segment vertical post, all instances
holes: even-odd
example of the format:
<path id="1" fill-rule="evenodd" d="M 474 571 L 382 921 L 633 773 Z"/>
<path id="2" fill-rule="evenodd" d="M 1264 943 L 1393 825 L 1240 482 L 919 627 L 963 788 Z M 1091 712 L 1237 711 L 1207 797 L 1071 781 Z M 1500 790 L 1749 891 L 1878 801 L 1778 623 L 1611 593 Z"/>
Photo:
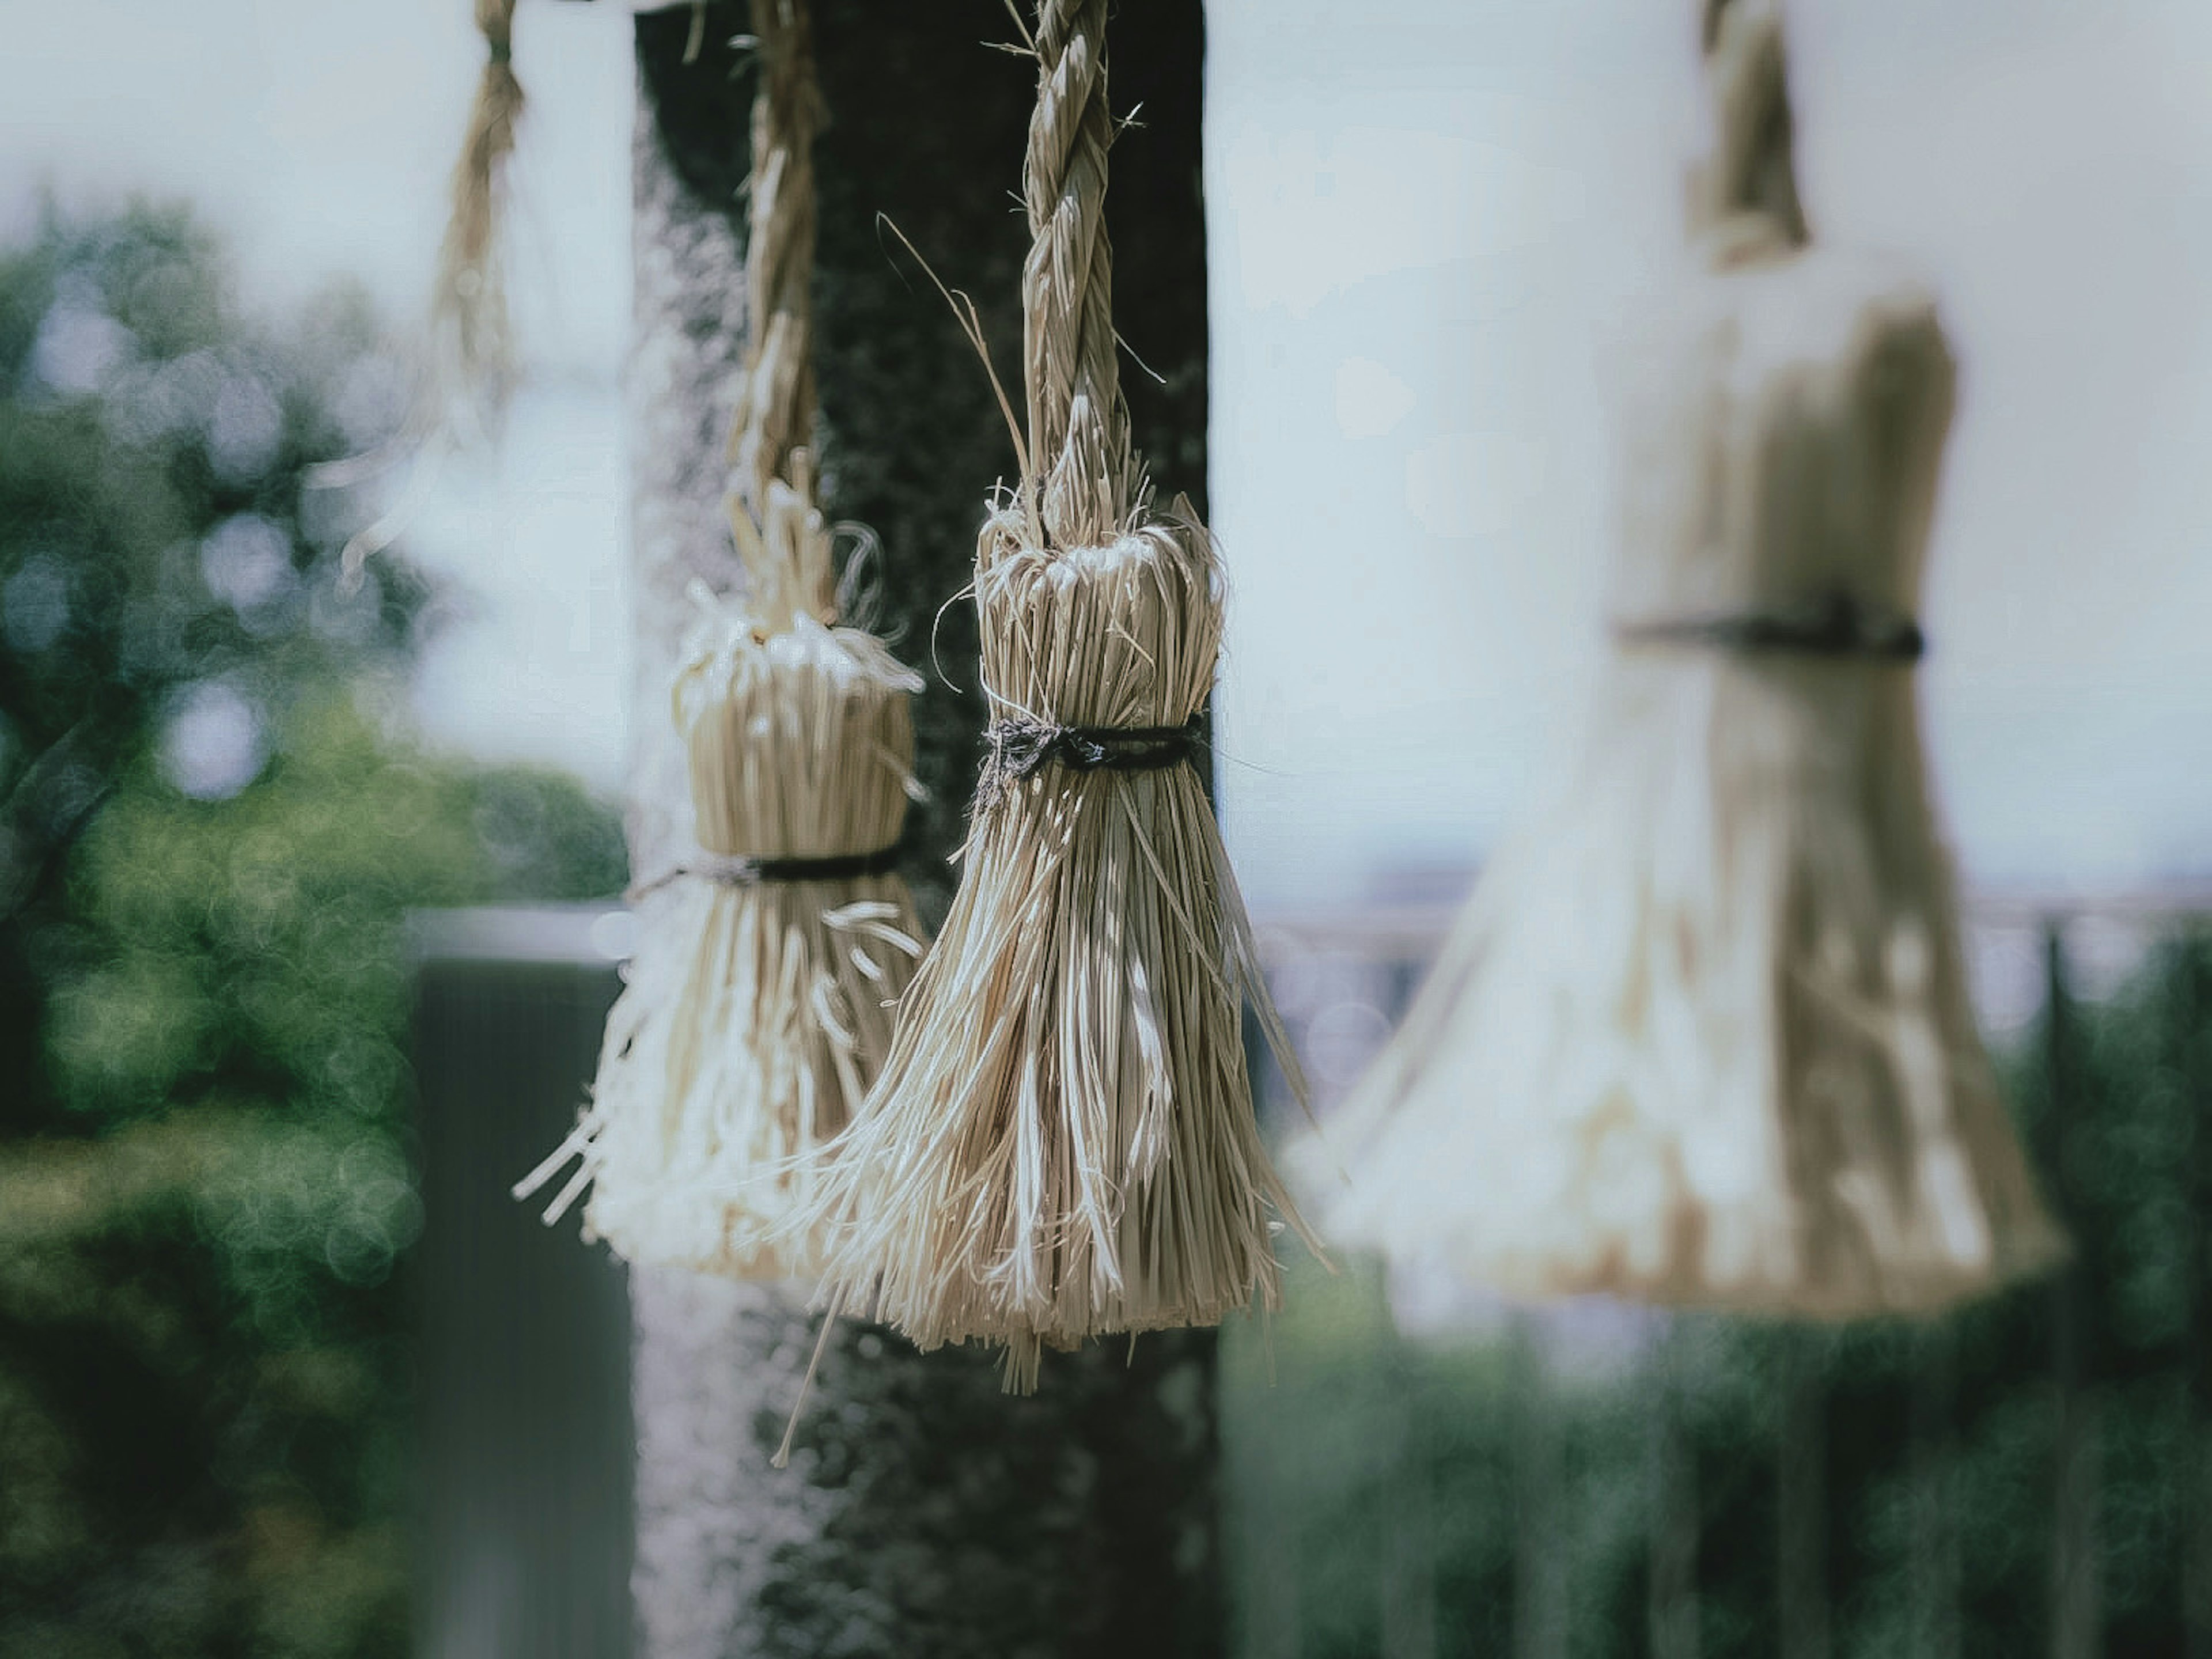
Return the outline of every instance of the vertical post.
<path id="1" fill-rule="evenodd" d="M 2185 1219 L 2187 1232 L 2187 1406 L 2185 1428 L 2186 1504 L 2181 1578 L 2186 1659 L 2212 1659 L 2212 933 L 2199 924 L 2184 933 L 2177 953 L 2174 1038 L 2190 1133 Z"/>
<path id="2" fill-rule="evenodd" d="M 1431 1461 L 1419 1382 L 1404 1340 L 1393 1334 L 1390 1341 L 1390 1373 L 1396 1392 L 1396 1423 L 1389 1476 L 1390 1501 L 1380 1584 L 1382 1659 L 1437 1659 L 1436 1557 Z"/>
<path id="3" fill-rule="evenodd" d="M 1826 1555 L 1825 1406 L 1820 1352 L 1812 1332 L 1790 1328 L 1780 1333 L 1779 1417 L 1777 1469 L 1778 1651 L 1781 1659 L 1827 1659 L 1832 1647 Z"/>
<path id="4" fill-rule="evenodd" d="M 1566 1546 L 1561 1511 L 1562 1455 L 1559 1420 L 1539 1329 L 1527 1316 L 1518 1316 L 1511 1330 L 1514 1440 L 1511 1454 L 1515 1504 L 1514 1659 L 1565 1659 L 1568 1650 Z"/>
<path id="5" fill-rule="evenodd" d="M 526 1168 L 564 1130 L 592 1066 L 598 1029 L 617 988 L 611 963 L 592 960 L 586 919 L 461 912 L 418 920 L 413 1040 L 426 1225 L 415 1257 L 420 1449 L 414 1654 L 420 1659 L 627 1659 L 630 1652 L 629 1473 L 632 1440 L 625 1335 L 629 1318 L 619 1267 L 550 1233 L 505 1191 L 507 1173 Z"/>
<path id="6" fill-rule="evenodd" d="M 1212 1334 L 1171 1333 L 1054 1359 L 1035 1400 L 1005 1399 L 990 1357 L 959 1348 L 921 1357 L 896 1337 L 848 1322 L 830 1345 L 789 1470 L 768 1467 L 815 1337 L 798 1291 L 678 1273 L 633 1273 L 637 1536 L 634 1589 L 641 1659 L 784 1659 L 836 1651 L 943 1659 L 1000 1654 L 1214 1656 L 1222 1644 Z M 981 45 L 1012 31 L 996 4 L 905 6 L 814 0 L 815 45 L 831 123 L 816 152 L 821 216 L 816 295 L 825 504 L 881 533 L 880 629 L 911 661 L 942 665 L 917 712 L 920 769 L 933 799 L 915 814 L 914 884 L 940 904 L 975 755 L 974 633 L 954 608 L 939 630 L 937 611 L 963 585 L 988 486 L 1011 471 L 1009 446 L 987 381 L 924 279 L 894 267 L 874 219 L 879 209 L 984 304 L 983 321 L 1002 347 L 1020 337 L 1012 301 L 1025 236 L 1004 204 L 1018 178 L 1035 81 Z M 634 150 L 635 331 L 630 368 L 638 724 L 629 823 L 634 867 L 652 868 L 686 813 L 682 756 L 665 718 L 667 686 L 694 576 L 726 587 L 737 577 L 723 523 L 724 447 L 744 334 L 743 206 L 750 84 L 741 74 L 746 6 L 712 0 L 696 29 L 690 5 L 639 16 L 640 100 Z M 1160 252 L 1122 266 L 1131 315 L 1183 319 L 1203 284 L 1201 204 L 1171 180 L 1197 176 L 1198 0 L 1167 0 L 1128 20 L 1125 95 L 1148 98 L 1144 141 L 1117 159 L 1115 200 L 1143 215 Z M 1140 408 L 1140 435 L 1155 454 L 1203 455 L 1203 396 Z M 1204 385 L 1203 316 L 1161 345 L 1188 386 Z M 1147 63 L 1187 66 L 1189 91 L 1164 95 Z"/>
<path id="7" fill-rule="evenodd" d="M 1956 1347 L 1954 1331 L 1947 1320 L 1931 1319 L 1915 1331 L 1910 1425 L 1914 1512 L 1910 1575 L 1915 1651 L 1920 1659 L 1960 1659 L 1962 1635 L 1960 1615 L 1961 1568 L 1957 1510 Z"/>
<path id="8" fill-rule="evenodd" d="M 1697 1573 L 1700 1519 L 1695 1454 L 1685 1419 L 1685 1325 L 1674 1317 L 1655 1350 L 1650 1396 L 1647 1613 L 1648 1643 L 1651 1659 L 1697 1659 L 1701 1644 Z"/>
<path id="9" fill-rule="evenodd" d="M 2093 1361 L 2089 1268 L 2079 1255 L 2057 1275 L 2052 1291 L 2052 1386 L 2055 1407 L 2053 1534 L 2051 1574 L 2051 1638 L 2052 1659 L 2092 1659 L 2101 1651 L 2101 1605 L 2098 1569 L 2100 1444 L 2095 1404 L 2090 1386 Z M 2072 1097 L 2071 1019 L 2061 925 L 2054 920 L 2045 926 L 2046 1014 L 2045 1030 L 2054 1193 L 2063 1218 L 2081 1242 L 2074 1188 L 2079 1103 Z"/>

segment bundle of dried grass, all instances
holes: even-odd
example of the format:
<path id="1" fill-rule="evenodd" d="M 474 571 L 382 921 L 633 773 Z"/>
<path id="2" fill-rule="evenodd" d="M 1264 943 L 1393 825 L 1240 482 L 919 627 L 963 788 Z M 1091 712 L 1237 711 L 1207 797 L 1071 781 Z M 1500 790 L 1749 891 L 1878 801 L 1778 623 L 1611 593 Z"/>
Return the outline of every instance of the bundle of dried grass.
<path id="1" fill-rule="evenodd" d="M 674 890 L 648 914 L 625 991 L 611 1014 L 590 1109 L 568 1139 L 515 1189 L 523 1197 L 577 1163 L 545 1216 L 554 1221 L 589 1187 L 584 1227 L 630 1261 L 767 1279 L 811 1271 L 815 1250 L 808 1224 L 818 1146 L 845 1127 L 889 1046 L 892 1012 L 921 952 L 921 927 L 896 863 L 915 775 L 911 697 L 922 684 L 865 629 L 838 625 L 832 541 L 803 441 L 813 418 L 808 295 L 814 231 L 810 152 L 818 115 L 804 9 L 794 0 L 757 0 L 754 18 L 763 81 L 755 105 L 748 359 L 732 450 L 740 469 L 731 525 L 746 578 L 741 601 L 699 595 L 703 613 L 675 681 L 674 714 L 686 741 L 699 856 L 655 884 Z"/>
<path id="2" fill-rule="evenodd" d="M 1216 665 L 1222 623 L 1222 577 L 1212 542 L 1185 500 L 1160 515 L 1131 451 L 1109 301 L 1110 257 L 1102 213 L 1110 140 L 1103 55 L 1106 0 L 1043 0 L 1034 43 L 1042 71 L 1024 177 L 1033 246 L 1024 272 L 1027 429 L 1021 483 L 982 529 L 975 583 L 993 747 L 973 811 L 960 885 L 939 941 L 914 981 L 882 1078 L 822 1179 L 830 1234 L 823 1296 L 831 1306 L 890 1321 L 922 1348 L 971 1340 L 1006 1346 L 1008 1388 L 1034 1389 L 1041 1344 L 1070 1348 L 1093 1335 L 1217 1322 L 1229 1310 L 1279 1298 L 1271 1213 L 1300 1224 L 1259 1141 L 1240 1022 L 1248 1001 L 1273 1022 L 1237 889 L 1200 778 L 1190 762 Z"/>
<path id="3" fill-rule="evenodd" d="M 1611 584 L 1616 642 L 1573 767 L 1486 872 L 1405 1024 L 1319 1146 L 1302 1148 L 1301 1170 L 1335 1188 L 1326 1224 L 1406 1261 L 1443 1260 L 1512 1293 L 1610 1292 L 1648 1299 L 1832 1316 L 1928 1310 L 2050 1264 L 2062 1254 L 1997 1095 L 1966 993 L 1950 863 L 1938 836 L 1925 777 L 1911 662 L 1921 647 L 1913 617 L 1954 384 L 1954 365 L 1927 293 L 1869 262 L 1810 249 L 1790 171 L 1780 24 L 1772 0 L 1716 0 L 1707 8 L 1707 60 L 1719 117 L 1716 157 L 1693 183 L 1693 222 L 1710 269 L 1662 329 L 1656 359 L 1629 411 L 1624 547 Z"/>

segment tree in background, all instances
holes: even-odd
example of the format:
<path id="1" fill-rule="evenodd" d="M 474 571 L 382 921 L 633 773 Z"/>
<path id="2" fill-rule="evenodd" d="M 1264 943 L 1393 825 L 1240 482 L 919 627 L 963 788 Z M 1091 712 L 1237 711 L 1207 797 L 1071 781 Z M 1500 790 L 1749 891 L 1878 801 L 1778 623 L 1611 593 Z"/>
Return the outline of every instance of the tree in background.
<path id="1" fill-rule="evenodd" d="M 556 774 L 466 766 L 416 752 L 392 712 L 432 595 L 422 577 L 387 558 L 352 592 L 337 580 L 351 501 L 310 483 L 310 469 L 386 439 L 400 404 L 398 376 L 357 295 L 334 294 L 281 330 L 242 316 L 214 243 L 184 212 L 143 209 L 80 221 L 50 208 L 29 246 L 0 256 L 0 1659 L 134 1655 L 396 1655 L 405 1651 L 403 1299 L 393 1273 L 417 1225 L 405 1110 L 404 914 L 412 906 L 607 894 L 622 884 L 624 858 L 615 815 Z"/>

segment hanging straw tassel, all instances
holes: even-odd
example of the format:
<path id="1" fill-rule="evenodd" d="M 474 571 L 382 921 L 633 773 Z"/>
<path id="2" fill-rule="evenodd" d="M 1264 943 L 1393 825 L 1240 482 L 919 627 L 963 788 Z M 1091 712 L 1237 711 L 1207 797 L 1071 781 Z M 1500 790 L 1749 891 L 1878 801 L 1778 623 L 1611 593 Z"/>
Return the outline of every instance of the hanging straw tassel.
<path id="1" fill-rule="evenodd" d="M 311 468 L 309 480 L 318 489 L 349 489 L 404 464 L 408 476 L 391 503 L 347 541 L 341 554 L 342 582 L 349 591 L 360 583 L 368 560 L 394 543 L 428 503 L 448 455 L 465 443 L 497 437 L 517 379 L 501 252 L 507 168 L 526 100 L 512 63 L 514 0 L 475 0 L 475 25 L 485 43 L 486 56 L 451 179 L 448 219 L 432 285 L 418 375 L 403 429 L 379 450 Z"/>
<path id="2" fill-rule="evenodd" d="M 1996 1091 L 1966 996 L 1953 879 L 1927 789 L 1911 665 L 1921 647 L 1914 617 L 1954 374 L 1931 299 L 1867 262 L 1810 250 L 1790 171 L 1780 22 L 1771 0 L 1720 0 L 1708 12 L 1707 66 L 1720 118 L 1714 161 L 1692 183 L 1692 225 L 1710 270 L 1662 331 L 1655 363 L 1628 410 L 1623 552 L 1611 579 L 1615 645 L 1573 767 L 1486 872 L 1402 1029 L 1318 1142 L 1300 1147 L 1299 1172 L 1331 1193 L 1324 1219 L 1337 1235 L 1411 1263 L 1442 1261 L 1513 1294 L 1601 1291 L 1662 1302 L 1829 1316 L 1928 1311 L 2053 1263 L 2062 1254 Z"/>
<path id="3" fill-rule="evenodd" d="M 1193 759 L 1222 632 L 1222 576 L 1212 540 L 1185 500 L 1158 516 L 1130 447 L 1109 300 L 1110 252 L 1102 218 L 1110 123 L 1103 60 L 1106 0 L 1045 0 L 1034 43 L 1042 70 L 1024 179 L 1033 246 L 1024 276 L 1028 431 L 1020 484 L 983 527 L 975 580 L 992 743 L 945 927 L 910 990 L 882 1078 L 821 1181 L 830 1232 L 823 1294 L 830 1307 L 889 1321 L 924 1349 L 968 1340 L 1005 1346 L 1009 1389 L 1034 1389 L 1041 1344 L 1071 1348 L 1093 1335 L 1215 1323 L 1231 1309 L 1279 1300 L 1273 1215 L 1304 1231 L 1257 1135 L 1240 1019 L 1249 1001 L 1278 1032 L 1216 823 Z"/>
<path id="4" fill-rule="evenodd" d="M 911 698 L 922 684 L 866 630 L 836 624 L 832 533 L 818 507 L 805 438 L 814 416 L 808 298 L 814 234 L 810 151 L 819 116 L 804 10 L 794 0 L 760 0 L 754 9 L 763 81 L 755 103 L 752 234 L 747 258 L 750 342 L 732 453 L 742 462 L 731 526 L 747 579 L 742 604 L 696 591 L 702 614 L 675 682 L 674 715 L 686 742 L 699 856 L 647 886 L 675 890 L 649 914 L 625 990 L 611 1013 L 591 1107 L 568 1139 L 515 1188 L 522 1198 L 576 1164 L 544 1217 L 553 1222 L 588 1188 L 583 1228 L 629 1260 L 766 1279 L 811 1271 L 816 1250 L 809 1224 L 819 1146 L 848 1123 L 889 1046 L 892 1011 L 921 951 L 921 930 L 896 857 L 915 778 Z"/>
<path id="5" fill-rule="evenodd" d="M 501 225 L 507 170 L 525 100 L 512 65 L 514 0 L 475 0 L 475 22 L 486 44 L 487 54 L 453 177 L 451 215 L 440 253 L 432 305 L 433 395 L 447 420 L 465 417 L 482 430 L 495 428 L 512 392 L 514 373 L 501 249 Z"/>

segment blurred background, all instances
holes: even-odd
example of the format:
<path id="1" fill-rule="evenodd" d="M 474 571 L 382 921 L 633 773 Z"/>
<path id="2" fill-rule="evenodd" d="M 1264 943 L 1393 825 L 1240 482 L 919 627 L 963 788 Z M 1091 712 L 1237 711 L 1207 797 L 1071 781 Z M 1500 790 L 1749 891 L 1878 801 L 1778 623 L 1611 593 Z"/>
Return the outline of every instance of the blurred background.
<path id="1" fill-rule="evenodd" d="M 330 8 L 238 0 L 0 3 L 0 1658 L 410 1653 L 423 1189 L 437 1182 L 410 1091 L 422 910 L 577 904 L 522 944 L 610 975 L 625 860 L 616 804 L 631 708 L 622 367 L 629 317 L 632 18 L 623 6 L 525 0 L 515 58 L 532 102 L 515 166 L 509 261 L 525 374 L 503 443 L 419 471 L 395 447 L 450 163 L 483 49 L 455 0 Z M 1964 374 L 1932 550 L 1925 707 L 1937 784 L 1972 890 L 1976 987 L 2041 1170 L 2085 1245 L 2082 1271 L 1927 1328 L 1814 1334 L 1595 1310 L 1516 1313 L 1443 1285 L 1298 1272 L 1288 1316 L 1227 1339 L 1221 1403 L 1231 1618 L 1237 1651 L 1256 1655 L 2212 1653 L 2211 958 L 2197 922 L 2212 876 L 2212 10 L 2194 0 L 1791 0 L 1800 172 L 1818 234 L 1899 253 L 1936 284 Z M 1205 8 L 1206 434 L 1203 485 L 1233 580 L 1217 744 L 1224 823 L 1323 1111 L 1371 1054 L 1573 704 L 1600 641 L 1596 580 L 1612 535 L 1612 383 L 1640 298 L 1678 258 L 1682 172 L 1702 132 L 1688 8 L 1641 0 L 1393 0 L 1350 15 L 1310 0 L 1212 0 Z M 404 533 L 355 592 L 337 580 L 346 538 L 398 503 Z M 914 294 L 906 325 L 942 332 L 934 298 Z"/>

